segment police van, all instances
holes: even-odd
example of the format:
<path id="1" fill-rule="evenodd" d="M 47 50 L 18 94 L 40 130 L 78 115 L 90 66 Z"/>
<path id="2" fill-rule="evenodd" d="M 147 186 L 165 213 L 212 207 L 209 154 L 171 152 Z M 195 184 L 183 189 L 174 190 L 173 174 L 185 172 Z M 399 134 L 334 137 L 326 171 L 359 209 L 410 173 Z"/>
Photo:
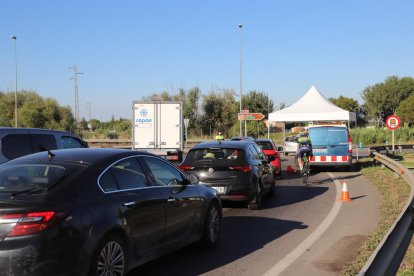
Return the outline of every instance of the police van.
<path id="1" fill-rule="evenodd" d="M 349 131 L 345 123 L 346 122 L 315 122 L 309 124 L 308 130 L 313 150 L 313 156 L 310 161 L 310 166 L 345 166 L 351 168 L 352 164 L 352 142 Z"/>

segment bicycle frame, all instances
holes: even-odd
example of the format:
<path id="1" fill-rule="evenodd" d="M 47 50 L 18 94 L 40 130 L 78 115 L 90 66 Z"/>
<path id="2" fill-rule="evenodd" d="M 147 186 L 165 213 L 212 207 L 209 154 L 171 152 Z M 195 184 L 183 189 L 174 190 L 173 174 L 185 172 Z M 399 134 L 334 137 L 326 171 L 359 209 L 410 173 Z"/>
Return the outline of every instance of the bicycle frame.
<path id="1" fill-rule="evenodd" d="M 302 170 L 302 172 L 303 184 L 304 182 L 307 187 L 308 185 L 309 167 L 309 158 L 306 153 L 305 153 L 303 157 L 302 158 L 302 166 L 303 164 Z"/>

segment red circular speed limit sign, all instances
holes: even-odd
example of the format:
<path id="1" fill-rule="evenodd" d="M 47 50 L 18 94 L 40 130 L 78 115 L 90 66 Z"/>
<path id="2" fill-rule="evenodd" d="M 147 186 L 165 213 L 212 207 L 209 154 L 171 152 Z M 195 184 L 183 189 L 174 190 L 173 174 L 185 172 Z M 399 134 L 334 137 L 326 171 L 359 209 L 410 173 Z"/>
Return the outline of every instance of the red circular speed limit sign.
<path id="1" fill-rule="evenodd" d="M 401 121 L 399 117 L 395 115 L 391 115 L 386 118 L 386 125 L 390 130 L 394 130 L 398 128 L 400 125 Z"/>

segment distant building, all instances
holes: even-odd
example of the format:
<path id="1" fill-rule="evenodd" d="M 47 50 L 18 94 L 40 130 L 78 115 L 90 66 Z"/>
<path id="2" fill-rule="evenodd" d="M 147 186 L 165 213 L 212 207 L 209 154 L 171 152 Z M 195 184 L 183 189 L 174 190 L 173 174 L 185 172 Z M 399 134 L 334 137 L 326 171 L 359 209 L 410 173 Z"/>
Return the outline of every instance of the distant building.
<path id="1" fill-rule="evenodd" d="M 271 132 L 283 132 L 285 125 L 285 123 L 281 122 L 274 122 L 266 120 L 263 121 L 263 122 L 266 126 L 267 127 L 271 126 L 270 127 Z"/>

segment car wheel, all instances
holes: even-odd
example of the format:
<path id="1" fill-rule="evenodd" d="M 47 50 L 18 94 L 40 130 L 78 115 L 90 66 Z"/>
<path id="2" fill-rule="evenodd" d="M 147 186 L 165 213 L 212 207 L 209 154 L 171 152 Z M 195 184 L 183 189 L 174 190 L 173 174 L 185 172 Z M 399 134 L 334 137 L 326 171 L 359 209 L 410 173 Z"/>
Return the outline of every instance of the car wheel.
<path id="1" fill-rule="evenodd" d="M 200 240 L 201 244 L 206 247 L 213 247 L 217 242 L 220 234 L 221 226 L 221 213 L 217 204 L 216 203 L 212 203 L 212 204 L 206 214 L 206 215 L 203 232 L 202 236 Z"/>
<path id="2" fill-rule="evenodd" d="M 251 210 L 259 210 L 262 206 L 262 189 L 260 184 L 257 185 L 257 186 L 255 198 L 254 197 L 253 201 L 248 204 L 248 209 Z"/>
<path id="3" fill-rule="evenodd" d="M 109 235 L 102 240 L 99 244 L 96 250 L 92 259 L 91 267 L 89 275 L 111 275 L 122 276 L 126 275 L 126 269 L 127 259 L 125 247 L 124 243 L 121 238 L 116 235 Z"/>

